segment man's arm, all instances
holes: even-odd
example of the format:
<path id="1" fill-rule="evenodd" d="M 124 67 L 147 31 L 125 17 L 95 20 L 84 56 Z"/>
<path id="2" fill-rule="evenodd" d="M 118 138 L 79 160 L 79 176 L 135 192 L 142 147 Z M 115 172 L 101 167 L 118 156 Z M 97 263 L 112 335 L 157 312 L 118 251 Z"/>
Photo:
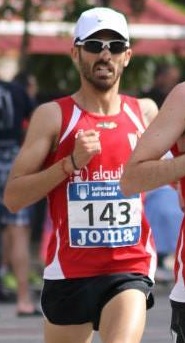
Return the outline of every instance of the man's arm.
<path id="1" fill-rule="evenodd" d="M 132 195 L 130 194 L 146 191 L 176 181 L 185 176 L 185 155 L 183 154 L 178 157 L 170 159 L 161 160 L 162 156 L 164 156 L 178 140 L 182 136 L 185 129 L 185 83 L 178 84 L 180 85 L 175 86 L 166 99 L 157 116 L 141 137 L 125 169 L 120 181 L 121 189 L 125 195 Z"/>
<path id="2" fill-rule="evenodd" d="M 9 176 L 5 190 L 4 197 L 4 203 L 11 211 L 15 212 L 21 208 L 36 202 L 42 198 L 61 181 L 65 178 L 65 176 L 59 163 L 48 169 L 42 171 L 42 166 L 49 151 L 51 150 L 61 126 L 61 116 L 59 108 L 56 103 L 49 103 L 39 106 L 32 116 L 28 131 L 23 145 L 15 161 Z"/>
<path id="3" fill-rule="evenodd" d="M 38 201 L 44 197 L 65 179 L 74 171 L 74 160 L 79 169 L 86 165 L 94 155 L 100 153 L 101 149 L 99 138 L 99 133 L 94 130 L 88 130 L 80 134 L 75 141 L 73 153 L 73 162 L 70 155 L 57 162 L 47 169 L 43 170 L 43 164 L 48 154 L 56 145 L 59 138 L 59 134 L 61 126 L 61 113 L 57 103 L 52 102 L 40 106 L 33 114 L 24 143 L 16 159 L 8 179 L 4 194 L 4 203 L 10 211 L 15 212 L 22 208 L 32 204 Z"/>

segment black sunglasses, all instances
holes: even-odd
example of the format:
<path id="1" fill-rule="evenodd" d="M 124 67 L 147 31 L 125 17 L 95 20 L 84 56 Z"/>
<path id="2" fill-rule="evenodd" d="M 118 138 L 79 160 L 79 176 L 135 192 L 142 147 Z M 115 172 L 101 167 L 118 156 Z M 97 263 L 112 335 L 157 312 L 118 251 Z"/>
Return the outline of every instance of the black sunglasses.
<path id="1" fill-rule="evenodd" d="M 124 40 L 112 40 L 106 41 L 108 40 L 91 39 L 88 39 L 83 41 L 78 41 L 74 44 L 78 46 L 83 46 L 83 49 L 88 52 L 93 53 L 100 53 L 105 47 L 109 49 L 109 51 L 113 54 L 118 54 L 123 52 L 127 50 L 128 48 L 128 42 Z"/>

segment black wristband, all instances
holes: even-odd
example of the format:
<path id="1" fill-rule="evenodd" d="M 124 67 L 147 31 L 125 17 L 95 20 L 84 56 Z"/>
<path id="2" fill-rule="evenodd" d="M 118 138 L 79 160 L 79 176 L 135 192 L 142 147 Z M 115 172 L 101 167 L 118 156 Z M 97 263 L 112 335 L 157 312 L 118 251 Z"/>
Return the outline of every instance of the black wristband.
<path id="1" fill-rule="evenodd" d="M 76 164 L 74 158 L 73 154 L 70 155 L 72 164 L 74 169 L 76 170 L 80 170 L 79 169 Z"/>

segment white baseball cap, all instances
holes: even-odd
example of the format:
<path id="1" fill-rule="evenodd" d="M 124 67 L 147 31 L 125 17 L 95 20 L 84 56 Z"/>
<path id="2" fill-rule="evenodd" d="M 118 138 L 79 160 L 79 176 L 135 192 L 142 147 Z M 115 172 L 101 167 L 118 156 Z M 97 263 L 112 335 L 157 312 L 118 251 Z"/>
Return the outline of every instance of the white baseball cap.
<path id="1" fill-rule="evenodd" d="M 105 7 L 96 7 L 83 12 L 79 18 L 77 22 L 74 34 L 74 41 L 83 40 L 95 33 L 101 30 L 111 30 L 119 34 L 127 41 L 129 47 L 129 36 L 128 27 L 126 19 L 124 15 L 112 9 Z"/>

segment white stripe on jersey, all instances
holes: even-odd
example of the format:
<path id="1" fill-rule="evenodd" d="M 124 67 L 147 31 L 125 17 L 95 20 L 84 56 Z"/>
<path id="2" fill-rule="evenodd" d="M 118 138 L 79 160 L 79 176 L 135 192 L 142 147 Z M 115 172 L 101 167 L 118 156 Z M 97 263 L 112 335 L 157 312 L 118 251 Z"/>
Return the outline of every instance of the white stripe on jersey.
<path id="1" fill-rule="evenodd" d="M 126 112 L 129 117 L 131 120 L 136 126 L 141 133 L 143 133 L 145 130 L 142 124 L 136 115 L 131 109 L 128 105 L 129 104 L 124 103 L 123 107 L 125 112 Z"/>
<path id="2" fill-rule="evenodd" d="M 61 138 L 59 143 L 60 145 L 69 134 L 75 126 L 79 119 L 82 112 L 75 104 L 74 106 L 71 118 L 67 128 Z"/>

